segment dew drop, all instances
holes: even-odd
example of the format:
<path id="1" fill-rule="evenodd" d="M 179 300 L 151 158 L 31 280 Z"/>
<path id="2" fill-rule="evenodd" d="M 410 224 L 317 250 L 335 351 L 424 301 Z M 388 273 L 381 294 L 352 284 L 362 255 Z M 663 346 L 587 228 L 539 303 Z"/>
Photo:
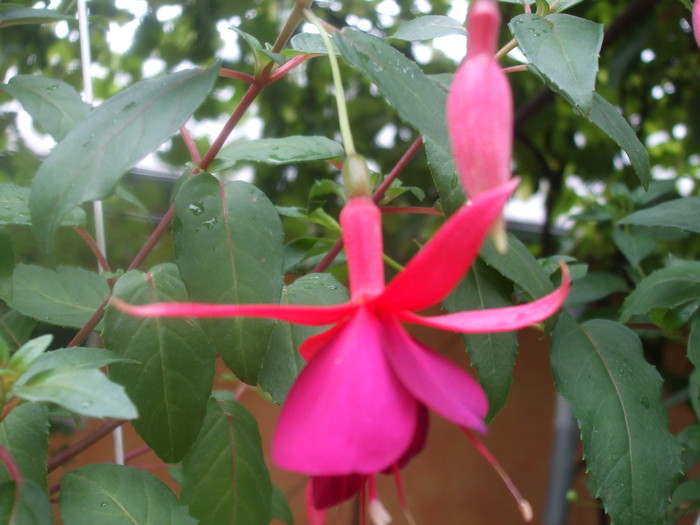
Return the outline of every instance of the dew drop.
<path id="1" fill-rule="evenodd" d="M 104 501 L 100 503 L 100 507 L 103 508 L 104 508 L 108 507 L 108 503 Z"/>
<path id="2" fill-rule="evenodd" d="M 203 203 L 199 202 L 195 202 L 190 204 L 188 208 L 192 214 L 196 216 L 199 215 L 204 212 L 204 208 Z"/>

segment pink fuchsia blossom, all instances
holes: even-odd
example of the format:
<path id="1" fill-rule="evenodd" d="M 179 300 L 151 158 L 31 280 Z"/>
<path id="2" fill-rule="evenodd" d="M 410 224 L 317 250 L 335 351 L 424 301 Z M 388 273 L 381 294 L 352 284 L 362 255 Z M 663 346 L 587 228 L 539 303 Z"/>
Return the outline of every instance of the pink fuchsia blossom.
<path id="1" fill-rule="evenodd" d="M 569 282 L 567 271 L 558 290 L 532 303 L 483 311 L 471 311 L 428 317 L 415 313 L 440 302 L 451 292 L 470 267 L 490 229 L 516 185 L 514 180 L 484 193 L 450 217 L 423 248 L 389 284 L 385 286 L 380 209 L 368 198 L 360 197 L 349 200 L 340 217 L 348 264 L 351 297 L 349 302 L 334 306 L 319 306 L 165 303 L 137 306 L 115 301 L 124 312 L 139 316 L 186 317 L 261 317 L 308 325 L 334 325 L 327 330 L 306 340 L 299 350 L 307 363 L 292 387 L 283 406 L 273 441 L 273 459 L 280 467 L 312 476 L 310 499 L 316 509 L 327 508 L 357 493 L 375 473 L 396 471 L 422 449 L 427 431 L 427 407 L 462 428 L 484 432 L 488 406 L 485 394 L 476 381 L 457 366 L 414 339 L 404 330 L 403 323 L 415 323 L 463 333 L 475 333 L 516 330 L 541 321 L 555 313 L 568 294 Z"/>
<path id="2" fill-rule="evenodd" d="M 467 21 L 468 39 L 466 59 L 458 68 L 451 85 L 446 108 L 448 130 L 458 175 L 465 192 L 472 199 L 490 189 L 501 185 L 511 178 L 511 164 L 513 121 L 513 106 L 511 90 L 505 74 L 495 58 L 500 18 L 496 0 L 475 0 L 470 8 Z"/>
<path id="3" fill-rule="evenodd" d="M 700 0 L 695 0 L 693 5 L 692 16 L 692 22 L 695 39 L 698 46 L 700 46 Z"/>

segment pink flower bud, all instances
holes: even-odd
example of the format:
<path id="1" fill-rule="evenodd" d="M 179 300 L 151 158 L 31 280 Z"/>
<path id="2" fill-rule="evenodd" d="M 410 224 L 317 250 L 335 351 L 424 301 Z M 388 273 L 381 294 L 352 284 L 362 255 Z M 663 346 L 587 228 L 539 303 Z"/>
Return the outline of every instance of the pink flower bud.
<path id="1" fill-rule="evenodd" d="M 699 47 L 700 45 L 700 0 L 695 0 L 694 5 L 693 3 L 692 22 L 695 39 Z"/>
<path id="2" fill-rule="evenodd" d="M 513 118 L 513 106 L 511 90 L 505 74 L 494 57 L 500 20 L 496 0 L 475 0 L 469 12 L 467 26 L 469 35 L 467 57 L 455 74 L 447 101 L 447 125 L 458 174 L 465 192 L 472 199 L 492 188 L 502 185 L 511 178 L 511 165 Z"/>

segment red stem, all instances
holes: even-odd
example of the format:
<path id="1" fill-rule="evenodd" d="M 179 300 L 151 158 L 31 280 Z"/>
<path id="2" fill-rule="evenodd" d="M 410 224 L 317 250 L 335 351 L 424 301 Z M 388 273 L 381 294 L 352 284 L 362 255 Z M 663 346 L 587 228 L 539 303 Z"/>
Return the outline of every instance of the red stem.
<path id="1" fill-rule="evenodd" d="M 241 80 L 249 84 L 253 84 L 256 83 L 256 79 L 251 75 L 233 70 L 225 68 L 220 68 L 219 76 L 232 79 Z"/>
<path id="2" fill-rule="evenodd" d="M 196 165 L 201 161 L 201 156 L 194 141 L 185 126 L 182 126 L 180 130 L 181 134 L 189 153 L 191 158 Z"/>
<path id="3" fill-rule="evenodd" d="M 151 449 L 148 445 L 144 445 L 140 447 L 129 452 L 129 453 L 125 454 L 124 459 L 125 463 L 141 455 L 150 451 Z"/>
<path id="4" fill-rule="evenodd" d="M 91 250 L 93 254 L 96 258 L 101 268 L 102 268 L 108 272 L 112 272 L 111 271 L 110 267 L 104 255 L 100 250 L 95 241 L 89 233 L 84 228 L 75 226 L 73 228 L 83 239 Z"/>
<path id="5" fill-rule="evenodd" d="M 320 54 L 308 54 L 304 55 L 298 55 L 292 58 L 287 61 L 274 71 L 274 73 L 270 76 L 269 83 L 275 82 L 281 78 L 293 69 L 307 60 L 320 56 Z"/>
<path id="6" fill-rule="evenodd" d="M 124 420 L 112 420 L 105 423 L 96 430 L 82 439 L 57 454 L 48 461 L 47 472 L 51 472 L 108 435 L 114 430 L 127 421 Z"/>
<path id="7" fill-rule="evenodd" d="M 14 459 L 4 447 L 0 445 L 0 459 L 3 463 L 11 478 L 15 483 L 15 488 L 12 511 L 11 510 L 9 523 L 14 523 L 14 516 L 20 504 L 20 491 L 23 480 L 21 473 Z"/>

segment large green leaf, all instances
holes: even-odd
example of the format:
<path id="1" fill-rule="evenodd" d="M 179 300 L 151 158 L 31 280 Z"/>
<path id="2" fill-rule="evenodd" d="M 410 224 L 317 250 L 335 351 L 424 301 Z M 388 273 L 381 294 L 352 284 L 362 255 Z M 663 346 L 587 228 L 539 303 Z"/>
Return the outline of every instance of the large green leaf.
<path id="1" fill-rule="evenodd" d="M 473 365 L 477 368 L 479 381 L 489 398 L 489 413 L 486 420 L 492 419 L 505 404 L 512 381 L 512 376 L 518 345 L 517 332 L 512 332 L 486 334 L 467 334 L 463 336 Z M 503 307 L 512 305 L 510 298 L 510 288 L 496 272 L 478 260 L 472 267 L 469 273 L 447 299 L 444 304 L 449 312 Z"/>
<path id="2" fill-rule="evenodd" d="M 593 97 L 593 103 L 590 114 L 586 117 L 604 132 L 622 148 L 629 158 L 638 178 L 645 189 L 649 186 L 651 179 L 650 162 L 648 153 L 627 121 L 614 106 L 596 92 Z"/>
<path id="3" fill-rule="evenodd" d="M 463 190 L 460 184 L 453 158 L 450 152 L 441 145 L 427 137 L 423 137 L 423 140 L 433 181 L 440 197 L 440 203 L 443 210 L 447 215 L 451 215 L 460 207 L 465 204 L 466 198 Z"/>
<path id="4" fill-rule="evenodd" d="M 218 154 L 216 163 L 211 166 L 211 171 L 218 171 L 230 168 L 238 162 L 244 161 L 253 162 L 259 162 L 274 165 L 279 165 L 329 159 L 343 157 L 344 153 L 342 145 L 337 142 L 322 136 L 293 136 L 282 138 L 268 138 L 234 143 L 223 148 Z"/>
<path id="5" fill-rule="evenodd" d="M 50 525 L 54 524 L 50 500 L 46 490 L 30 480 L 24 480 L 21 486 L 19 498 L 15 499 L 16 484 L 11 480 L 0 484 L 0 523 L 14 525 Z"/>
<path id="6" fill-rule="evenodd" d="M 49 425 L 47 408 L 45 404 L 37 403 L 25 403 L 15 407 L 0 423 L 0 446 L 6 449 L 13 458 L 23 478 L 34 482 L 45 491 L 47 490 L 47 473 L 46 460 L 48 453 L 48 439 Z M 0 462 L 0 483 L 5 482 L 10 478 L 2 462 Z"/>
<path id="7" fill-rule="evenodd" d="M 51 324 L 76 328 L 82 327 L 107 297 L 109 292 L 106 278 L 99 274 L 75 267 L 60 266 L 55 270 L 29 265 L 19 264 L 13 274 L 13 297 L 10 305 L 23 314 Z"/>
<path id="8" fill-rule="evenodd" d="M 687 301 L 696 300 L 700 295 L 700 261 L 675 261 L 668 267 L 655 271 L 638 283 L 637 287 L 626 299 L 623 305 L 620 316 L 621 322 L 625 322 L 635 315 L 645 315 L 656 309 L 666 309 L 678 306 Z"/>
<path id="9" fill-rule="evenodd" d="M 657 248 L 657 242 L 650 236 L 638 231 L 629 232 L 616 229 L 612 231 L 612 237 L 615 244 L 629 262 L 635 266 L 648 256 L 655 252 Z"/>
<path id="10" fill-rule="evenodd" d="M 240 181 L 221 183 L 211 175 L 199 174 L 185 182 L 176 197 L 173 227 L 177 263 L 192 301 L 219 303 L 279 303 L 283 285 L 282 270 L 284 259 L 281 224 L 276 210 L 264 194 L 252 185 Z M 208 336 L 214 350 L 220 354 L 229 368 L 242 380 L 252 384 L 257 384 L 260 369 L 275 322 L 263 319 L 202 320 L 201 324 Z"/>
<path id="11" fill-rule="evenodd" d="M 46 130 L 56 141 L 60 141 L 72 128 L 90 112 L 91 107 L 85 103 L 73 87 L 64 82 L 37 75 L 16 75 L 6 84 L 0 83 L 0 89 L 4 89 L 19 101 L 32 118 Z"/>
<path id="12" fill-rule="evenodd" d="M 122 175 L 148 153 L 152 152 L 180 128 L 210 92 L 219 70 L 219 63 L 205 70 L 186 70 L 155 79 L 143 80 L 112 97 L 94 110 L 74 128 L 51 152 L 38 171 L 31 190 L 30 205 L 33 225 L 38 239 L 47 253 L 52 254 L 54 233 L 65 214 L 81 203 L 109 196 Z"/>
<path id="13" fill-rule="evenodd" d="M 415 127 L 421 134 L 430 138 L 449 151 L 449 146 L 445 121 L 445 108 L 447 93 L 432 80 L 427 77 L 415 62 L 377 37 L 354 29 L 347 28 L 340 32 L 336 32 L 334 37 L 342 56 L 354 67 L 363 73 L 378 89 L 390 105 L 396 110 L 400 117 Z"/>
<path id="14" fill-rule="evenodd" d="M 205 335 L 196 320 L 186 319 L 140 318 L 128 316 L 111 307 L 106 310 L 104 336 L 106 347 L 126 358 L 135 360 L 142 364 L 116 363 L 110 365 L 110 377 L 124 386 L 138 408 L 140 416 L 133 426 L 146 443 L 166 462 L 176 462 L 182 458 L 196 438 L 203 420 L 214 374 L 214 357 Z M 114 295 L 130 303 L 139 304 L 160 301 L 187 301 L 188 297 L 174 264 L 163 264 L 153 268 L 147 273 L 132 270 L 118 280 L 114 288 Z"/>
<path id="15" fill-rule="evenodd" d="M 129 362 L 136 363 L 136 361 L 127 359 L 116 353 L 102 348 L 78 347 L 71 347 L 52 350 L 43 354 L 33 361 L 26 371 L 25 375 L 27 379 L 36 374 L 43 371 L 58 368 L 74 368 L 97 369 L 116 362 Z"/>
<path id="16" fill-rule="evenodd" d="M 5 6 L 0 6 L 0 28 L 16 25 L 27 24 L 40 24 L 54 22 L 64 20 L 73 20 L 73 17 L 65 15 L 53 10 L 49 9 L 22 7 L 13 4 Z"/>
<path id="17" fill-rule="evenodd" d="M 204 524 L 227 524 L 266 525 L 271 521 L 273 489 L 264 461 L 256 420 L 241 404 L 233 402 L 218 402 L 211 397 L 206 418 L 198 439 L 183 461 L 183 471 L 184 479 L 181 485 L 181 500 L 189 505 L 190 513 Z"/>
<path id="18" fill-rule="evenodd" d="M 90 417 L 105 418 L 132 419 L 138 416 L 136 408 L 126 394 L 124 387 L 109 380 L 105 374 L 96 369 L 74 368 L 56 368 L 40 372 L 10 389 L 10 394 L 30 401 L 55 403 L 75 413 Z"/>
<path id="19" fill-rule="evenodd" d="M 403 23 L 398 28 L 391 36 L 391 38 L 410 41 L 414 41 L 427 40 L 448 35 L 466 35 L 466 31 L 463 25 L 458 21 L 451 17 L 438 15 L 427 15 L 418 17 Z"/>
<path id="20" fill-rule="evenodd" d="M 298 352 L 298 348 L 307 338 L 323 331 L 325 327 L 313 327 L 284 323 L 278 323 L 273 332 L 260 376 L 260 383 L 263 389 L 271 395 L 274 402 L 279 404 L 283 402 L 292 384 L 305 364 Z M 282 296 L 282 303 L 298 305 L 329 305 L 342 303 L 348 300 L 347 290 L 330 274 L 308 274 L 298 279 L 284 290 Z"/>
<path id="21" fill-rule="evenodd" d="M 621 220 L 619 224 L 631 224 L 652 227 L 667 227 L 678 228 L 685 231 L 700 233 L 700 197 L 696 196 L 692 196 L 665 202 L 649 208 L 635 212 Z"/>
<path id="22" fill-rule="evenodd" d="M 628 292 L 628 287 L 624 279 L 619 276 L 609 272 L 589 272 L 583 277 L 573 282 L 565 304 L 566 306 L 583 305 L 597 301 L 615 293 Z"/>
<path id="23" fill-rule="evenodd" d="M 525 13 L 515 17 L 510 21 L 509 26 L 529 64 L 544 80 L 549 87 L 563 96 L 584 115 L 590 114 L 598 66 L 598 59 L 603 37 L 603 25 L 566 14 L 553 14 L 545 17 L 532 13 Z"/>
<path id="24" fill-rule="evenodd" d="M 12 351 L 16 350 L 29 340 L 36 323 L 34 319 L 24 316 L 15 310 L 11 309 L 0 317 L 0 336 L 2 336 Z"/>
<path id="25" fill-rule="evenodd" d="M 188 514 L 187 507 L 181 504 L 167 486 L 146 471 L 116 464 L 95 464 L 78 468 L 70 472 L 62 478 L 59 502 L 61 514 L 64 523 L 72 525 L 196 525 L 197 521 Z"/>
<path id="26" fill-rule="evenodd" d="M 31 225 L 31 217 L 29 207 L 29 202 L 30 188 L 24 187 L 9 183 L 2 183 L 0 186 L 0 224 Z M 60 226 L 77 226 L 85 224 L 86 220 L 85 212 L 80 208 L 73 208 L 61 219 Z"/>
<path id="27" fill-rule="evenodd" d="M 580 427 L 586 463 L 594 485 L 595 496 L 600 498 L 614 525 L 649 525 L 666 523 L 666 510 L 680 473 L 680 446 L 668 429 L 668 418 L 661 399 L 661 379 L 656 369 L 645 361 L 640 340 L 632 331 L 617 323 L 601 320 L 590 321 L 579 326 L 569 315 L 561 315 L 552 338 L 551 357 L 554 376 L 558 390 L 568 401 Z"/>

